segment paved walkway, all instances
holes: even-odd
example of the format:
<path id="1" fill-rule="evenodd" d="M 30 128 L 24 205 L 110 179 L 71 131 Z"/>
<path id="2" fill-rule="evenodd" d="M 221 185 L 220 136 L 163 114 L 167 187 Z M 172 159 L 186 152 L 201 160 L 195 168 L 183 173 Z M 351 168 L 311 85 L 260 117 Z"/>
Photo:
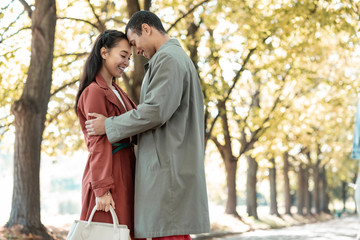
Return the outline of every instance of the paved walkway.
<path id="1" fill-rule="evenodd" d="M 345 240 L 356 239 L 357 232 L 360 232 L 360 220 L 355 216 L 344 216 L 344 217 L 333 219 L 329 221 L 325 222 L 316 223 L 297 226 L 281 229 L 263 230 L 259 230 L 229 237 L 223 238 L 221 239 L 228 240 L 295 240 L 306 240 L 310 239 L 323 240 Z"/>

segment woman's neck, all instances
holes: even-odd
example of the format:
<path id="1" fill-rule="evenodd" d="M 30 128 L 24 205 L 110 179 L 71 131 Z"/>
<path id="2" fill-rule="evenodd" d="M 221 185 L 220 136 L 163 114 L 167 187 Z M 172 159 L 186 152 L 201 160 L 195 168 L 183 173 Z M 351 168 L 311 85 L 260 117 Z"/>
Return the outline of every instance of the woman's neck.
<path id="1" fill-rule="evenodd" d="M 105 68 L 101 68 L 103 69 L 100 69 L 100 73 L 106 82 L 108 87 L 112 89 L 114 89 L 113 84 L 112 86 L 113 77 Z"/>

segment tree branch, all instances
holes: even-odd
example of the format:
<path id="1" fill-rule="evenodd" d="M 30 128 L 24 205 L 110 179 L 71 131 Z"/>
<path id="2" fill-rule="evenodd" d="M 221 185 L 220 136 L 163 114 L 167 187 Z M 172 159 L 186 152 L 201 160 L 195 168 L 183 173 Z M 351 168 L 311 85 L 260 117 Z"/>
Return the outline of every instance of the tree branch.
<path id="1" fill-rule="evenodd" d="M 62 20 L 71 20 L 75 21 L 82 22 L 86 23 L 99 30 L 100 32 L 100 30 L 97 25 L 87 20 L 77 18 L 67 17 L 57 17 L 57 19 Z"/>
<path id="2" fill-rule="evenodd" d="M 261 136 L 260 132 L 265 133 L 263 132 L 269 128 L 269 126 L 265 127 L 265 125 L 270 119 L 272 114 L 275 110 L 277 106 L 281 101 L 280 99 L 282 95 L 282 92 L 285 86 L 285 82 L 289 73 L 291 69 L 291 67 L 290 67 L 282 78 L 283 83 L 280 88 L 280 89 L 276 91 L 279 93 L 275 101 L 274 102 L 272 107 L 267 116 L 260 125 L 259 128 L 252 132 L 251 137 L 249 142 L 246 141 L 242 142 L 239 154 L 239 156 L 247 151 L 251 145 L 255 143 L 259 138 Z M 246 118 L 247 119 L 248 115 Z"/>
<path id="3" fill-rule="evenodd" d="M 61 105 L 58 111 L 52 116 L 47 120 L 45 127 L 49 126 L 54 120 L 56 120 L 59 115 L 63 113 L 68 111 L 73 108 L 73 106 L 68 104 L 64 110 L 61 109 Z"/>
<path id="4" fill-rule="evenodd" d="M 14 1 L 15 0 L 11 0 L 8 4 L 9 5 L 4 6 L 6 7 L 1 8 L 0 12 L 2 12 L 8 8 Z"/>
<path id="5" fill-rule="evenodd" d="M 225 98 L 224 97 L 224 102 L 226 102 L 229 98 L 233 89 L 240 78 L 241 73 L 245 70 L 245 66 L 256 49 L 257 48 L 252 48 L 254 49 L 250 49 L 250 50 L 241 67 L 239 71 L 238 71 L 233 79 L 233 83 L 231 87 L 230 87 L 228 92 Z"/>
<path id="6" fill-rule="evenodd" d="M 3 41 L 7 40 L 21 32 L 21 31 L 26 30 L 31 30 L 31 27 L 25 27 L 18 30 L 18 31 L 12 34 L 5 38 L 4 39 L 4 34 L 1 36 L 0 43 L 5 42 Z"/>
<path id="7" fill-rule="evenodd" d="M 16 18 L 16 19 L 9 24 L 5 29 L 1 35 L 1 41 L 3 41 L 5 33 L 10 29 L 12 25 L 14 25 L 21 16 L 25 11 L 24 9 Z"/>
<path id="8" fill-rule="evenodd" d="M 116 23 L 125 25 L 127 24 L 123 21 L 116 18 L 112 18 L 110 19 Z"/>
<path id="9" fill-rule="evenodd" d="M 54 91 L 54 92 L 49 95 L 52 96 L 53 96 L 64 89 L 75 84 L 75 83 L 79 81 L 80 80 L 76 79 L 62 86 L 55 90 Z"/>
<path id="10" fill-rule="evenodd" d="M 104 32 L 106 29 L 104 25 L 100 19 L 101 18 L 97 15 L 95 10 L 93 6 L 90 2 L 90 0 L 87 0 L 92 11 L 94 15 L 97 20 L 98 28 L 100 32 Z"/>
<path id="11" fill-rule="evenodd" d="M 197 8 L 205 3 L 209 1 L 210 0 L 203 0 L 203 1 L 196 5 L 186 13 L 184 14 L 175 21 L 167 30 L 168 33 L 172 28 L 176 26 L 177 23 L 191 13 Z"/>
<path id="12" fill-rule="evenodd" d="M 7 128 L 14 124 L 14 121 L 3 125 L 0 125 L 0 129 L 5 128 Z"/>
<path id="13" fill-rule="evenodd" d="M 24 0 L 19 0 L 24 7 L 25 9 L 28 13 L 30 20 L 32 17 L 32 12 L 33 12 L 29 4 Z"/>
<path id="14" fill-rule="evenodd" d="M 211 136 L 210 140 L 211 139 L 220 151 L 221 150 L 225 147 L 217 140 L 217 138 L 215 136 Z"/>
<path id="15" fill-rule="evenodd" d="M 233 79 L 233 83 L 226 95 L 226 96 L 223 101 L 226 102 L 229 98 L 233 89 L 240 78 L 241 73 L 245 70 L 245 67 L 249 60 L 251 56 L 254 52 L 257 49 L 255 48 L 252 49 L 251 48 L 243 63 L 241 67 Z M 209 138 L 217 120 L 219 118 L 220 112 L 218 112 L 218 113 L 214 119 L 208 132 L 206 132 L 205 136 Z"/>
<path id="16" fill-rule="evenodd" d="M 84 56 L 90 53 L 86 52 L 83 52 L 81 53 L 69 53 L 61 54 L 53 57 L 56 58 L 71 56 L 76 56 L 77 58 L 80 57 Z"/>

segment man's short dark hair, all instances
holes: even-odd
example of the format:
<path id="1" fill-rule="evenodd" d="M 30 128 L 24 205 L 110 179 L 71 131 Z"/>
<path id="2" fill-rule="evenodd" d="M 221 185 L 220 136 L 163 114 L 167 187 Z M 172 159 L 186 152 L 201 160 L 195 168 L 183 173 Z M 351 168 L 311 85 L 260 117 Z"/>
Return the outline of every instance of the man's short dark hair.
<path id="1" fill-rule="evenodd" d="M 147 24 L 152 27 L 153 27 L 163 34 L 167 34 L 164 28 L 160 19 L 153 13 L 149 11 L 142 10 L 133 14 L 126 26 L 125 33 L 126 35 L 129 29 L 130 29 L 135 32 L 138 36 L 142 35 L 142 24 Z"/>

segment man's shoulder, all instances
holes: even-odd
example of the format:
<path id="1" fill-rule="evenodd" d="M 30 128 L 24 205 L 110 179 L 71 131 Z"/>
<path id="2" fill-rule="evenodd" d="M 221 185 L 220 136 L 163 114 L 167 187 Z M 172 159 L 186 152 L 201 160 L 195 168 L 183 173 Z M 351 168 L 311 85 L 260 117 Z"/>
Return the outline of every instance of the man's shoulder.
<path id="1" fill-rule="evenodd" d="M 182 65 L 187 61 L 191 60 L 190 59 L 184 50 L 181 46 L 171 45 L 161 50 L 163 51 L 158 52 L 153 60 L 151 66 L 155 66 L 159 64 L 165 63 L 169 64 Z"/>

